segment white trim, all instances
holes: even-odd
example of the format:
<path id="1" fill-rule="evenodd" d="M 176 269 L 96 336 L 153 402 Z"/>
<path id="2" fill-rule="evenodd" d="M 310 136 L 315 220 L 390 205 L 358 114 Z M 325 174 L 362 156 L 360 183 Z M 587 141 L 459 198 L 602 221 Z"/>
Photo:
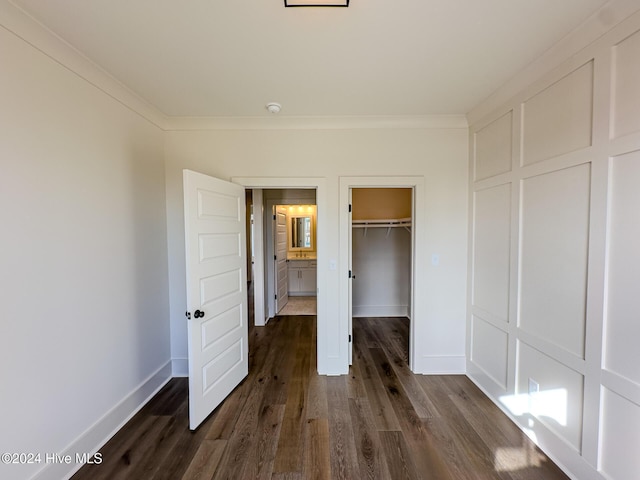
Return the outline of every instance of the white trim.
<path id="1" fill-rule="evenodd" d="M 166 122 L 166 116 L 158 109 L 144 100 L 90 59 L 19 7 L 11 2 L 0 1 L 0 25 L 60 65 L 67 69 L 115 100 L 144 118 L 161 129 L 164 129 Z"/>
<path id="2" fill-rule="evenodd" d="M 462 375 L 466 374 L 466 358 L 464 355 L 456 356 L 433 356 L 425 355 L 423 356 L 417 356 L 414 360 L 414 364 L 412 369 L 415 374 L 434 375 Z"/>
<path id="3" fill-rule="evenodd" d="M 117 404 L 70 444 L 60 452 L 61 456 L 70 455 L 74 461 L 77 454 L 90 453 L 95 454 L 103 446 L 152 398 L 168 383 L 171 378 L 172 361 L 169 361 L 152 374 L 121 401 Z M 68 479 L 84 465 L 73 462 L 71 464 L 61 463 L 48 463 L 31 480 L 50 480 Z"/>
<path id="4" fill-rule="evenodd" d="M 182 131 L 187 130 L 276 130 L 280 129 L 293 130 L 324 129 L 420 129 L 449 128 L 453 129 L 468 128 L 466 116 L 458 114 L 450 115 L 410 115 L 386 116 L 382 115 L 374 116 L 314 116 L 242 117 L 167 117 L 166 130 Z"/>
<path id="5" fill-rule="evenodd" d="M 262 326 L 266 325 L 265 304 L 265 266 L 264 243 L 264 202 L 262 189 L 253 189 L 253 242 L 254 246 L 253 271 L 254 311 L 254 326 Z"/>
<path id="6" fill-rule="evenodd" d="M 512 104 L 512 99 L 531 86 L 531 79 L 537 79 L 557 68 L 573 56 L 581 52 L 598 39 L 611 30 L 619 23 L 626 19 L 640 9 L 640 5 L 637 0 L 613 0 L 608 2 L 578 27 L 549 49 L 541 56 L 515 75 L 496 91 L 469 111 L 467 115 L 468 125 L 475 125 L 488 116 L 498 108 L 504 108 L 506 103 Z"/>

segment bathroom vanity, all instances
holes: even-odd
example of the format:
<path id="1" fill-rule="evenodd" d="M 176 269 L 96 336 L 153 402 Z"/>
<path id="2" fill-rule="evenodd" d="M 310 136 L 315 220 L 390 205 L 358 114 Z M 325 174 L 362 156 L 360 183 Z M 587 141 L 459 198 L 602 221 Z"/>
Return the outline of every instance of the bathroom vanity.
<path id="1" fill-rule="evenodd" d="M 295 258 L 288 260 L 288 292 L 289 296 L 316 296 L 317 292 L 317 261 L 314 259 L 303 259 Z"/>

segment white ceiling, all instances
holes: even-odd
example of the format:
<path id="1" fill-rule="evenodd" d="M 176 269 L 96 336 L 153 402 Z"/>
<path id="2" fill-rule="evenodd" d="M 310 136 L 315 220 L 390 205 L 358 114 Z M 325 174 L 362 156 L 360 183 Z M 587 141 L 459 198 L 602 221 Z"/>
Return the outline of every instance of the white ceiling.
<path id="1" fill-rule="evenodd" d="M 268 116 L 264 104 L 273 101 L 283 104 L 282 115 L 311 116 L 464 114 L 493 92 L 507 80 L 597 11 L 607 0 L 351 0 L 349 8 L 284 8 L 282 0 L 13 0 L 19 6 L 167 116 Z"/>

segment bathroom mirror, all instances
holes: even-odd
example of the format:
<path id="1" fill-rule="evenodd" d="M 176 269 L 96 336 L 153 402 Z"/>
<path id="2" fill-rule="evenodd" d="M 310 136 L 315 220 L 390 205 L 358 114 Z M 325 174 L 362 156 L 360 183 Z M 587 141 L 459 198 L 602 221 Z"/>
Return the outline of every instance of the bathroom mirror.
<path id="1" fill-rule="evenodd" d="M 290 219 L 290 249 L 292 250 L 313 249 L 313 216 L 292 216 Z"/>

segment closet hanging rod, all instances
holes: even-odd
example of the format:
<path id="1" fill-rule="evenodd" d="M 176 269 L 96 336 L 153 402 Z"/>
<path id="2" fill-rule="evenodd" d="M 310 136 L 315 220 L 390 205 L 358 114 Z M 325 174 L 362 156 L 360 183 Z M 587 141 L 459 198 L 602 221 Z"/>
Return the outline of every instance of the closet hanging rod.
<path id="1" fill-rule="evenodd" d="M 387 230 L 386 237 L 388 237 L 392 228 L 397 228 L 401 227 L 410 232 L 410 228 L 412 225 L 411 218 L 404 218 L 400 219 L 387 219 L 365 220 L 352 220 L 352 228 L 359 228 L 364 229 L 363 236 L 366 236 L 368 228 L 386 228 Z"/>
<path id="2" fill-rule="evenodd" d="M 400 227 L 411 226 L 411 218 L 404 218 L 400 219 L 386 219 L 364 220 L 352 220 L 352 226 L 355 228 L 379 228 Z"/>

